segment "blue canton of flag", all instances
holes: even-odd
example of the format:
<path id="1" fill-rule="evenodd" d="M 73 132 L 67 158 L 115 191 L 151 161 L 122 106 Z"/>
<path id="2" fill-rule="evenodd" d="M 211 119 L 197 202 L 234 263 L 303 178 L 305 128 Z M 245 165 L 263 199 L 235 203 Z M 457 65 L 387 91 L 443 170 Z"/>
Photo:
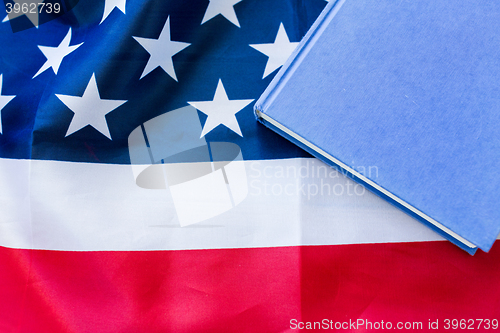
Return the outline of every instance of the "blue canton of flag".
<path id="1" fill-rule="evenodd" d="M 203 130 L 200 134 L 208 141 L 229 141 L 240 145 L 245 159 L 261 159 L 308 156 L 306 153 L 256 123 L 252 111 L 253 104 L 286 60 L 327 2 L 321 0 L 289 1 L 115 1 L 80 2 L 73 8 L 52 20 L 40 21 L 32 14 L 13 13 L 16 2 L 6 2 L 6 15 L 0 27 L 1 120 L 0 153 L 2 157 L 124 164 L 130 163 L 127 148 L 127 136 L 139 125 L 161 114 L 190 104 L 197 108 Z M 32 28 L 12 31 L 15 25 Z"/>

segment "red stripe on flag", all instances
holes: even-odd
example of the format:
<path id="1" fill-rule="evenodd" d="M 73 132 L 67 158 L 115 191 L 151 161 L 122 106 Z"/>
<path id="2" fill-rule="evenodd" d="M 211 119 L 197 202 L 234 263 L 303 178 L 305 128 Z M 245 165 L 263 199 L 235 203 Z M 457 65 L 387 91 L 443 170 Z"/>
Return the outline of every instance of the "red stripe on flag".
<path id="1" fill-rule="evenodd" d="M 474 258 L 445 241 L 419 243 L 371 244 L 354 245 L 212 250 L 125 252 L 67 252 L 0 248 L 0 332 L 280 332 L 290 330 L 290 320 L 295 319 L 300 322 L 330 320 L 337 322 L 361 319 L 376 322 L 422 321 L 425 332 L 429 320 L 460 319 L 500 319 L 500 246 L 495 245 L 489 253 L 478 252 Z"/>

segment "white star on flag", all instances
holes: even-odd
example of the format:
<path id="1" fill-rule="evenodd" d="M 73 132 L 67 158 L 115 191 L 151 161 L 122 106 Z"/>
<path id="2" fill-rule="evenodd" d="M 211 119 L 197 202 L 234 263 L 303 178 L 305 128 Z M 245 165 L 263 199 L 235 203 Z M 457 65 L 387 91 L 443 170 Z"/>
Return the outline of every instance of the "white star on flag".
<path id="1" fill-rule="evenodd" d="M 0 134 L 2 134 L 3 133 L 1 117 L 1 112 L 4 107 L 14 98 L 17 96 L 5 96 L 1 94 L 2 90 L 3 80 L 3 76 L 4 75 L 0 74 Z"/>
<path id="2" fill-rule="evenodd" d="M 126 8 L 126 0 L 105 0 L 105 6 L 102 19 L 100 23 L 98 24 L 102 24 L 106 18 L 110 15 L 114 8 L 118 8 L 118 9 L 125 14 Z"/>
<path id="3" fill-rule="evenodd" d="M 170 18 L 168 17 L 166 22 L 158 39 L 137 37 L 133 36 L 133 38 L 151 55 L 141 76 L 141 79 L 159 66 L 177 82 L 177 78 L 174 69 L 172 57 L 190 45 L 190 43 L 171 41 L 170 26 Z"/>
<path id="4" fill-rule="evenodd" d="M 77 45 L 69 46 L 72 32 L 70 27 L 68 32 L 60 44 L 56 47 L 42 46 L 38 46 L 41 51 L 47 59 L 47 60 L 33 77 L 34 78 L 49 68 L 52 68 L 56 76 L 61 63 L 64 58 L 84 43 L 81 43 Z"/>
<path id="5" fill-rule="evenodd" d="M 89 125 L 93 127 L 101 133 L 111 140 L 111 137 L 105 116 L 105 115 L 114 110 L 126 102 L 126 100 L 109 100 L 101 99 L 99 93 L 95 77 L 95 74 L 93 74 L 82 96 L 74 96 L 55 94 L 74 114 L 66 134 L 66 137 Z"/>
<path id="6" fill-rule="evenodd" d="M 270 74 L 280 67 L 285 64 L 286 61 L 293 52 L 299 43 L 297 42 L 290 42 L 288 36 L 282 23 L 281 23 L 274 43 L 259 44 L 255 44 L 249 45 L 252 47 L 262 53 L 269 57 L 264 72 L 263 79 Z"/>
<path id="7" fill-rule="evenodd" d="M 210 132 L 219 125 L 221 124 L 243 137 L 242 133 L 235 115 L 253 101 L 253 99 L 239 100 L 229 100 L 221 80 L 219 80 L 213 101 L 188 102 L 189 104 L 207 115 L 208 117 L 205 123 L 200 137 L 204 136 Z"/>
<path id="8" fill-rule="evenodd" d="M 223 16 L 232 23 L 238 27 L 241 27 L 238 20 L 233 6 L 243 0 L 209 0 L 209 4 L 205 13 L 202 23 L 203 24 L 213 18 L 219 14 Z"/>
<path id="9" fill-rule="evenodd" d="M 43 4 L 44 0 L 41 0 L 37 2 L 35 2 L 32 0 L 13 0 L 15 4 L 19 4 L 21 9 L 17 14 L 13 8 L 9 14 L 4 18 L 2 22 L 6 22 L 8 21 L 24 15 L 29 19 L 36 28 L 38 28 L 39 24 L 39 12 L 38 7 L 42 2 Z M 23 13 L 22 7 L 25 3 L 29 9 L 27 13 Z M 37 10 L 33 11 L 31 10 L 30 5 L 33 3 L 37 4 Z"/>

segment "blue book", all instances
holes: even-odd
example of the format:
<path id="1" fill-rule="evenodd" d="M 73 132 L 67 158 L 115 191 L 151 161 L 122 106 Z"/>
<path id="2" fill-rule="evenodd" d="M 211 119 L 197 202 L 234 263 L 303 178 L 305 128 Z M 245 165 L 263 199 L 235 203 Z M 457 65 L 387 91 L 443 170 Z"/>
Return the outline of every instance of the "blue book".
<path id="1" fill-rule="evenodd" d="M 343 170 L 351 177 L 429 226 L 471 254 L 478 248 L 488 252 L 500 231 L 500 0 L 411 0 L 337 0 L 332 0 L 322 13 L 290 58 L 255 105 L 256 117 L 265 125 L 329 164 Z"/>

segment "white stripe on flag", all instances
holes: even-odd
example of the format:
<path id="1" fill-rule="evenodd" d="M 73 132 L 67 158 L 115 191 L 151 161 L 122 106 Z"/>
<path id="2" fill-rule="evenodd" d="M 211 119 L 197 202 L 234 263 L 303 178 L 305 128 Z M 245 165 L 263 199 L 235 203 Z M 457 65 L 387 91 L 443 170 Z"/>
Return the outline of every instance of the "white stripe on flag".
<path id="1" fill-rule="evenodd" d="M 196 224 L 181 227 L 177 215 L 175 202 L 168 189 L 156 190 L 143 189 L 136 185 L 131 166 L 35 160 L 0 159 L 0 246 L 15 248 L 81 251 L 132 250 L 166 250 L 267 247 L 306 245 L 322 245 L 443 240 L 437 234 L 347 178 L 315 159 L 299 159 L 244 161 L 232 162 L 244 164 L 248 187 L 247 197 L 233 208 L 221 214 Z"/>

